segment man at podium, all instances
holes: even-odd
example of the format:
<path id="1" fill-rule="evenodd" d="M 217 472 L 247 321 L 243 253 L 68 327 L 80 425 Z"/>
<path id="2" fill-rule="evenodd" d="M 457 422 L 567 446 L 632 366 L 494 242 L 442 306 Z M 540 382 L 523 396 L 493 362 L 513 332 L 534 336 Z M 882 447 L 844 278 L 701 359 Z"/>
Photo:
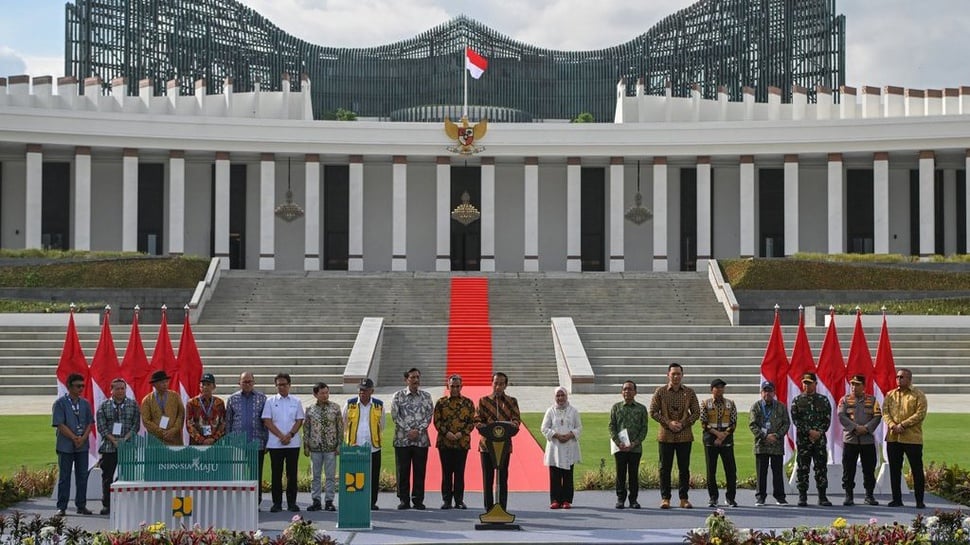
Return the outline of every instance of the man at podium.
<path id="1" fill-rule="evenodd" d="M 520 413 L 516 398 L 506 395 L 505 391 L 508 384 L 508 376 L 501 372 L 497 372 L 492 375 L 492 394 L 479 398 L 475 419 L 476 427 L 480 431 L 490 424 L 497 422 L 510 422 L 513 426 L 516 434 L 521 420 Z M 494 493 L 495 473 L 498 472 L 498 502 L 503 510 L 507 510 L 508 484 L 508 467 L 496 467 L 487 448 L 484 436 L 479 442 L 479 449 L 483 474 L 483 489 L 484 507 L 486 511 L 490 511 L 495 502 Z M 507 446 L 510 454 L 512 449 L 512 443 L 510 439 Z"/>

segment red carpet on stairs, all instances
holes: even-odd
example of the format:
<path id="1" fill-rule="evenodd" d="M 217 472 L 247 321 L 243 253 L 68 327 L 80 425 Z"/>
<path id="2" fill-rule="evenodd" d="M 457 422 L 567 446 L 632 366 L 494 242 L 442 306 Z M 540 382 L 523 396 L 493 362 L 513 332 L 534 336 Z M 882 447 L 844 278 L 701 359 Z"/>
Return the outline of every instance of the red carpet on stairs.
<path id="1" fill-rule="evenodd" d="M 491 394 L 492 356 L 492 336 L 489 321 L 487 278 L 453 278 L 451 284 L 450 314 L 445 377 L 422 377 L 423 384 L 430 387 L 434 400 L 448 392 L 433 385 L 445 384 L 447 376 L 458 373 L 463 377 L 463 394 L 477 404 L 480 397 Z M 509 490 L 513 492 L 548 490 L 548 470 L 543 464 L 543 449 L 534 439 L 524 424 L 513 441 L 513 448 L 509 471 Z M 477 449 L 479 438 L 477 432 L 473 432 L 472 447 L 467 459 L 465 475 L 466 491 L 480 493 L 483 489 L 480 456 Z M 429 452 L 425 490 L 432 491 L 440 490 L 441 474 L 440 459 L 434 446 L 436 433 L 433 425 L 429 431 L 432 447 Z M 514 385 L 514 370 L 502 370 L 513 375 L 510 380 Z M 514 397 L 514 386 L 506 392 Z M 514 505 L 514 495 L 510 500 L 510 510 Z M 433 502 L 433 496 L 429 495 L 427 502 Z M 550 388 L 550 406 L 553 400 Z"/>

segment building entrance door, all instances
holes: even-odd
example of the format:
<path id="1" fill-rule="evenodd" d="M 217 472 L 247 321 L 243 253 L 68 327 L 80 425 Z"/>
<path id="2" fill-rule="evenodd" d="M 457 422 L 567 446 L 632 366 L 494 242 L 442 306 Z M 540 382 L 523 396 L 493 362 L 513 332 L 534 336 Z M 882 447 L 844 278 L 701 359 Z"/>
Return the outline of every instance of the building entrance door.
<path id="1" fill-rule="evenodd" d="M 479 271 L 481 258 L 481 218 L 464 225 L 453 218 L 449 221 L 451 226 L 450 235 L 451 245 L 450 249 L 451 271 Z M 463 203 L 463 195 L 467 194 L 469 203 L 481 213 L 481 167 L 451 166 L 451 211 Z"/>
<path id="2" fill-rule="evenodd" d="M 41 219 L 42 247 L 46 249 L 55 249 L 64 250 L 68 249 L 70 242 L 70 164 L 66 163 L 44 163 L 42 169 L 42 204 Z"/>

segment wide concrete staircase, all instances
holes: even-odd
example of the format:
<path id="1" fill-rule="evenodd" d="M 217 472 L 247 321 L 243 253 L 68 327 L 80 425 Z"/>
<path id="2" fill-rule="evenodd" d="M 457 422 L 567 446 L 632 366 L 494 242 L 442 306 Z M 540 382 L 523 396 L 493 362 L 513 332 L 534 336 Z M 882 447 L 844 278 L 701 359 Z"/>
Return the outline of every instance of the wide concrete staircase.
<path id="1" fill-rule="evenodd" d="M 596 391 L 603 393 L 618 393 L 623 380 L 636 380 L 641 392 L 649 392 L 666 382 L 667 365 L 672 362 L 681 363 L 685 369 L 685 383 L 701 392 L 707 392 L 712 378 L 723 378 L 729 385 L 729 391 L 740 393 L 758 393 L 760 380 L 760 367 L 770 334 L 770 326 L 725 327 L 721 326 L 605 326 L 576 324 L 596 376 Z M 896 367 L 909 367 L 914 373 L 916 385 L 928 393 L 953 394 L 970 392 L 970 331 L 949 329 L 897 328 L 889 331 Z M 814 359 L 818 360 L 826 330 L 823 326 L 806 329 Z M 839 338 L 844 359 L 849 357 L 852 328 L 839 329 Z M 865 333 L 871 356 L 875 359 L 880 330 L 866 328 Z M 782 327 L 787 351 L 790 355 L 796 335 L 796 327 Z"/>

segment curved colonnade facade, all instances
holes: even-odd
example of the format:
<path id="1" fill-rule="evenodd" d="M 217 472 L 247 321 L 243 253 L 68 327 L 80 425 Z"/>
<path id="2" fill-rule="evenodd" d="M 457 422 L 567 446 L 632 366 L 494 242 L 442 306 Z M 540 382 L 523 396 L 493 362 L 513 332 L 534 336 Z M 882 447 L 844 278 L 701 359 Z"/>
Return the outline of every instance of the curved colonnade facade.
<path id="1" fill-rule="evenodd" d="M 259 92 L 206 94 L 200 81 L 195 95 L 182 96 L 175 81 L 164 95 L 155 95 L 151 82 L 141 82 L 139 96 L 129 96 L 126 80 L 115 80 L 110 96 L 98 96 L 99 81 L 84 82 L 91 94 L 78 95 L 74 78 L 14 76 L 0 81 L 0 247 L 9 248 L 55 247 L 224 257 L 225 267 L 288 270 L 437 271 L 460 270 L 507 271 L 659 271 L 701 268 L 710 257 L 781 256 L 800 251 L 834 253 L 850 251 L 925 255 L 967 252 L 966 174 L 970 153 L 970 90 L 841 89 L 842 103 L 833 103 L 831 89 L 817 88 L 818 102 L 809 105 L 805 88 L 792 88 L 793 102 L 782 104 L 779 89 L 770 90 L 768 102 L 756 102 L 752 91 L 735 103 L 723 92 L 717 99 L 652 96 L 617 85 L 616 124 L 490 124 L 477 153 L 460 155 L 440 124 L 313 121 L 306 75 L 300 91 Z M 481 217 L 465 226 L 450 216 L 465 192 Z M 287 198 L 288 188 L 305 213 L 289 222 L 273 213 Z M 639 225 L 624 218 L 639 192 L 652 217 Z"/>

